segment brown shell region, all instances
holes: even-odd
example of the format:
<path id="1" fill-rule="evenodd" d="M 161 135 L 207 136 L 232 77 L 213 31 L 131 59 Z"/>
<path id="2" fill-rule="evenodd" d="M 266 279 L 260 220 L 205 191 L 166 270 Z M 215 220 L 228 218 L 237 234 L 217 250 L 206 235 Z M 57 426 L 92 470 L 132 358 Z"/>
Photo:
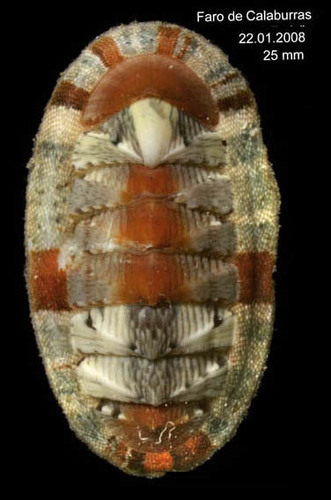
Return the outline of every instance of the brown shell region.
<path id="1" fill-rule="evenodd" d="M 152 55 L 143 55 L 128 59 L 110 68 L 100 81 L 92 92 L 83 110 L 82 119 L 83 124 L 90 126 L 95 125 L 107 117 L 120 111 L 139 99 L 146 97 L 153 97 L 160 98 L 185 111 L 207 126 L 212 127 L 217 123 L 218 117 L 217 107 L 206 84 L 189 68 L 182 62 L 164 55 L 154 54 Z"/>

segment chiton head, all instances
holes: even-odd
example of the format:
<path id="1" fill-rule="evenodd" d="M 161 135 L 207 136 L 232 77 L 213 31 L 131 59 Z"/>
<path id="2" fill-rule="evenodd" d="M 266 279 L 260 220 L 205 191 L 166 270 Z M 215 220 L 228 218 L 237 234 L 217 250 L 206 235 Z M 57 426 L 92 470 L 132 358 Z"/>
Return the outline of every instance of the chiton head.
<path id="1" fill-rule="evenodd" d="M 279 194 L 263 141 L 254 97 L 241 73 L 232 67 L 223 52 L 192 31 L 168 23 L 148 22 L 114 27 L 93 41 L 60 77 L 46 109 L 29 166 L 26 221 L 27 279 L 33 324 L 49 380 L 74 432 L 97 454 L 130 474 L 157 477 L 168 471 L 187 471 L 204 462 L 234 434 L 256 391 L 265 363 L 272 332 L 274 302 L 272 278 L 275 262 L 278 232 Z"/>

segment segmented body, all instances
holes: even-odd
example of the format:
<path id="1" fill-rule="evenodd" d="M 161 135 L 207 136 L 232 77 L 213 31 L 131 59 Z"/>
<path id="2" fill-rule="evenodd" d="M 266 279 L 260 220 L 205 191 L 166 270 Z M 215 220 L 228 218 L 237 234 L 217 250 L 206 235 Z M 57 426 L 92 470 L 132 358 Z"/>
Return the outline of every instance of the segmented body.
<path id="1" fill-rule="evenodd" d="M 98 454 L 132 475 L 159 476 L 170 470 L 190 470 L 206 460 L 232 436 L 248 408 L 263 371 L 271 337 L 274 305 L 272 279 L 277 245 L 279 195 L 263 142 L 254 98 L 241 74 L 231 66 L 223 52 L 195 33 L 174 25 L 153 22 L 132 24 L 111 29 L 89 45 L 60 78 L 49 103 L 37 137 L 30 169 L 26 215 L 27 277 L 33 322 L 49 380 L 74 432 Z"/>

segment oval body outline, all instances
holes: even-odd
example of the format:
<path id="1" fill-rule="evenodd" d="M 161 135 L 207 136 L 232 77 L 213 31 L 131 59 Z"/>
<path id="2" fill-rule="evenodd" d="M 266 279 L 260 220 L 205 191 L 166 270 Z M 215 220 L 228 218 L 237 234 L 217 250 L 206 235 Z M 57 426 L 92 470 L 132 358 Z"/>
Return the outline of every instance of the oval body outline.
<path id="1" fill-rule="evenodd" d="M 61 75 L 48 104 L 35 141 L 33 156 L 29 163 L 26 220 L 27 283 L 33 324 L 45 368 L 51 387 L 73 430 L 95 453 L 130 474 L 158 478 L 168 471 L 190 470 L 206 461 L 233 436 L 249 407 L 264 371 L 272 335 L 274 312 L 274 293 L 272 275 L 275 268 L 278 234 L 279 192 L 263 141 L 255 99 L 241 73 L 231 66 L 223 51 L 192 31 L 174 24 L 159 22 L 133 23 L 112 28 L 95 39 Z M 70 274 L 75 265 L 72 254 L 79 260 L 79 249 L 68 234 L 73 211 L 73 177 L 76 191 L 75 200 L 86 199 L 83 182 L 85 171 L 96 169 L 94 163 L 79 164 L 79 142 L 95 131 L 99 134 L 105 120 L 124 109 L 116 103 L 102 115 L 98 102 L 92 106 L 91 95 L 101 96 L 105 90 L 96 91 L 99 83 L 120 97 L 121 82 L 126 91 L 121 106 L 132 106 L 142 98 L 162 99 L 169 71 L 166 61 L 177 70 L 166 102 L 198 120 L 197 130 L 183 149 L 193 145 L 200 133 L 212 133 L 222 162 L 221 166 L 212 164 L 214 156 L 201 156 L 197 161 L 230 180 L 233 194 L 233 209 L 224 208 L 227 226 L 225 235 L 235 230 L 236 248 L 230 242 L 226 248 L 218 248 L 227 267 L 228 276 L 235 268 L 238 285 L 237 296 L 229 298 L 236 334 L 227 354 L 230 367 L 219 395 L 210 397 L 198 407 L 195 400 L 187 402 L 185 411 L 175 403 L 163 401 L 155 406 L 144 403 L 133 405 L 129 403 L 101 405 L 103 400 L 83 391 L 78 374 L 85 358 L 84 351 L 75 349 L 71 333 L 81 326 L 82 319 L 78 314 L 80 295 L 71 283 L 81 279 L 81 274 Z M 135 60 L 146 57 L 141 66 L 141 85 L 132 89 L 123 79 L 115 85 L 111 71 L 121 73 L 121 65 L 134 67 L 128 83 L 137 72 Z M 173 195 L 174 168 L 180 179 L 181 165 L 174 152 L 167 157 L 167 170 L 162 170 L 162 180 L 168 191 L 157 196 Z M 139 165 L 133 170 L 123 148 L 118 166 L 129 164 L 130 174 L 143 175 L 150 189 L 157 184 L 158 171 L 149 159 L 156 175 L 153 179 Z M 178 236 L 183 230 L 181 225 L 171 240 L 173 246 L 191 250 L 193 243 L 204 252 L 209 252 L 190 233 L 185 241 Z M 167 222 L 177 215 L 173 200 L 166 205 L 153 201 L 153 210 Z M 152 269 L 166 268 L 168 275 L 179 260 L 166 252 Z M 195 93 L 180 94 L 176 77 L 188 86 L 191 73 L 196 75 Z M 193 192 L 185 188 L 175 200 L 183 214 Z M 161 69 L 154 87 L 146 91 L 146 78 L 154 64 Z M 213 297 L 193 289 L 188 301 L 213 301 Z M 84 316 L 85 325 L 93 323 L 101 299 L 95 299 L 93 314 Z M 124 293 L 118 304 L 134 302 L 141 292 L 137 295 Z M 216 178 L 221 193 L 230 193 L 226 179 Z M 139 211 L 150 213 L 151 201 L 139 200 Z M 174 302 L 185 300 L 187 289 L 187 284 L 175 296 Z M 208 224 L 215 225 L 213 211 L 222 209 L 211 206 Z M 186 162 L 192 162 L 198 153 L 193 148 Z M 126 225 L 126 238 L 131 237 L 134 227 Z M 132 273 L 139 266 L 134 259 L 128 272 Z M 104 242 L 96 249 L 86 248 L 88 252 L 99 252 Z M 87 235 L 83 220 L 78 230 Z M 145 434 L 144 422 L 153 432 Z M 133 186 L 138 184 L 137 177 L 131 177 Z M 169 286 L 161 284 L 159 294 Z M 97 188 L 97 197 L 105 196 Z M 150 301 L 158 301 L 160 296 L 156 295 Z M 125 212 L 126 221 L 132 212 Z M 130 151 L 132 159 L 137 151 Z M 163 233 L 157 243 L 162 244 Z M 96 273 L 99 263 L 91 272 Z"/>

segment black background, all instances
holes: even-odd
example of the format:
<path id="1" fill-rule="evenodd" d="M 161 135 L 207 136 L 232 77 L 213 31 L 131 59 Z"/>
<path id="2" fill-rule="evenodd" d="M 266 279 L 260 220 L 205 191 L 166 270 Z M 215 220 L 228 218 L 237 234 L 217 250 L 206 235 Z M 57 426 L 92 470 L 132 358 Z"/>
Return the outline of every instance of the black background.
<path id="1" fill-rule="evenodd" d="M 287 489 L 309 479 L 307 471 L 314 460 L 307 452 L 308 408 L 310 404 L 310 376 L 300 354 L 301 344 L 308 341 L 303 326 L 309 313 L 309 302 L 304 290 L 305 281 L 298 283 L 303 250 L 307 258 L 315 251 L 313 242 L 304 236 L 312 202 L 311 193 L 315 188 L 313 175 L 318 165 L 315 148 L 319 117 L 316 113 L 318 94 L 317 89 L 324 41 L 321 23 L 324 14 L 319 2 L 233 2 L 190 2 L 189 6 L 157 2 L 152 6 L 136 2 L 135 6 L 107 3 L 83 6 L 78 3 L 57 4 L 34 8 L 30 5 L 15 12 L 15 6 L 11 7 L 14 23 L 4 48 L 9 56 L 10 75 L 8 92 L 3 96 L 4 104 L 8 100 L 12 110 L 6 116 L 10 124 L 9 142 L 13 138 L 9 167 L 14 173 L 14 209 L 13 233 L 15 324 L 7 333 L 13 344 L 6 356 L 10 365 L 15 352 L 15 370 L 11 369 L 8 386 L 13 397 L 8 416 L 14 427 L 10 434 L 9 470 L 17 470 L 19 479 L 12 487 L 22 487 L 28 492 L 54 490 L 84 492 L 91 488 L 95 494 L 111 496 L 117 488 L 133 488 L 138 492 L 153 489 L 214 489 L 221 493 L 225 489 Z M 274 337 L 266 371 L 257 396 L 234 438 L 210 460 L 192 472 L 167 474 L 164 478 L 151 480 L 129 476 L 97 457 L 75 437 L 50 390 L 38 352 L 30 323 L 23 273 L 24 263 L 23 234 L 26 175 L 25 166 L 30 157 L 35 134 L 58 76 L 91 40 L 111 27 L 133 21 L 162 20 L 176 23 L 198 32 L 223 49 L 233 66 L 239 68 L 247 79 L 257 99 L 265 142 L 279 185 L 282 198 L 279 256 L 276 276 L 276 317 Z M 285 11 L 311 10 L 314 19 L 305 22 L 214 23 L 196 22 L 196 11 L 214 12 L 245 11 L 252 8 Z M 278 46 L 258 45 L 239 45 L 238 36 L 239 32 L 298 31 L 304 29 L 307 40 L 304 44 Z M 305 61 L 262 61 L 262 50 L 275 48 L 288 51 L 305 51 Z M 297 298 L 300 288 L 306 301 L 298 305 Z"/>

